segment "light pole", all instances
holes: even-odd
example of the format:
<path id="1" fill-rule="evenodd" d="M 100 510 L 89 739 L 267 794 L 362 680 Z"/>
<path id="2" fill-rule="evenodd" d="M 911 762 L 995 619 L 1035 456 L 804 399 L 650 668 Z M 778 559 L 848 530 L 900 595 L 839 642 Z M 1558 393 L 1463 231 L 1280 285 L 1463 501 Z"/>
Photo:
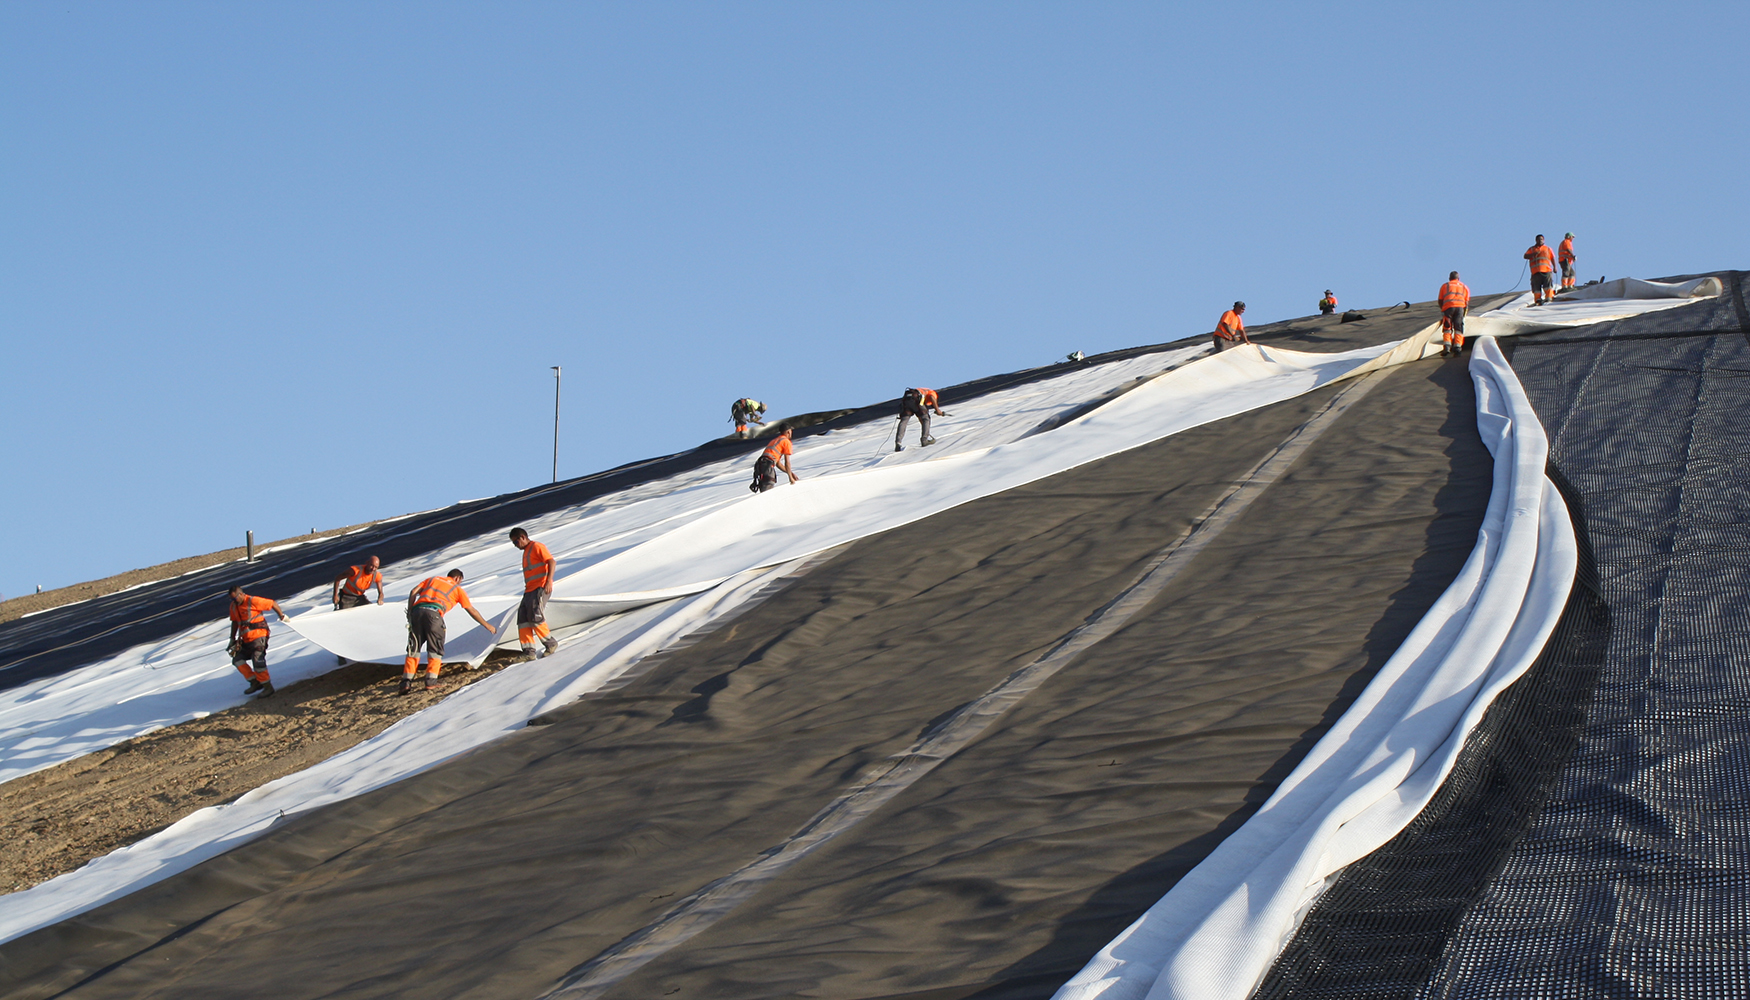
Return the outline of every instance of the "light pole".
<path id="1" fill-rule="evenodd" d="M 562 374 L 562 366 L 550 366 L 555 373 L 555 409 L 552 482 L 557 483 L 558 436 L 559 432 L 560 394 Z"/>

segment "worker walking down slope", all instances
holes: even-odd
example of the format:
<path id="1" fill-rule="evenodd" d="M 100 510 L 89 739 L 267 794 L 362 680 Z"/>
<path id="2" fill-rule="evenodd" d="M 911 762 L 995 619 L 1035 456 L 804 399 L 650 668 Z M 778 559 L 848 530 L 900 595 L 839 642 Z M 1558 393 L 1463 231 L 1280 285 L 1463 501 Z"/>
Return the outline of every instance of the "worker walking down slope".
<path id="1" fill-rule="evenodd" d="M 411 691 L 413 679 L 418 672 L 419 655 L 422 645 L 427 651 L 427 675 L 424 688 L 429 691 L 440 688 L 439 675 L 441 670 L 446 631 L 444 615 L 459 603 L 473 619 L 491 634 L 496 634 L 494 627 L 483 619 L 474 608 L 462 587 L 463 571 L 453 568 L 447 575 L 425 579 L 410 593 L 407 610 L 409 637 L 399 693 L 405 695 Z"/>
<path id="2" fill-rule="evenodd" d="M 939 406 L 939 396 L 936 390 L 925 388 L 907 388 L 901 398 L 894 449 L 896 453 L 904 450 L 903 439 L 906 425 L 911 416 L 916 416 L 920 425 L 920 446 L 925 447 L 934 444 L 936 440 L 930 433 L 931 414 L 948 416 Z"/>
<path id="3" fill-rule="evenodd" d="M 1338 306 L 1338 301 L 1331 289 L 1326 289 L 1323 297 L 1318 304 L 1320 315 L 1330 315 L 1334 314 Z"/>
<path id="4" fill-rule="evenodd" d="M 1566 290 L 1574 288 L 1576 284 L 1576 270 L 1575 266 L 1576 256 L 1574 252 L 1574 233 L 1567 232 L 1558 247 L 1558 261 L 1561 267 L 1561 289 Z"/>
<path id="5" fill-rule="evenodd" d="M 1242 317 L 1247 305 L 1242 301 L 1236 301 L 1231 309 L 1223 313 L 1213 334 L 1216 354 L 1250 342 L 1245 332 Z"/>
<path id="6" fill-rule="evenodd" d="M 1456 270 L 1449 273 L 1449 280 L 1439 287 L 1438 304 L 1442 312 L 1441 329 L 1443 342 L 1442 357 L 1459 354 L 1464 348 L 1464 322 L 1470 299 L 1470 290 L 1460 279 L 1460 274 Z"/>
<path id="7" fill-rule="evenodd" d="M 764 426 L 764 422 L 761 418 L 767 408 L 764 403 L 750 398 L 742 398 L 732 404 L 731 419 L 735 426 L 735 432 L 738 437 L 746 437 L 749 424 Z"/>
<path id="8" fill-rule="evenodd" d="M 763 493 L 777 486 L 777 472 L 782 471 L 787 475 L 791 484 L 797 483 L 799 477 L 793 472 L 791 465 L 793 430 L 787 427 L 764 450 L 754 467 L 754 479 L 749 489 Z"/>
<path id="9" fill-rule="evenodd" d="M 1530 263 L 1531 287 L 1534 297 L 1533 305 L 1540 305 L 1554 299 L 1553 284 L 1555 268 L 1555 254 L 1553 249 L 1547 245 L 1543 234 L 1538 234 L 1533 245 L 1522 255 Z"/>
<path id="10" fill-rule="evenodd" d="M 344 610 L 369 604 L 368 590 L 374 587 L 376 591 L 376 604 L 384 604 L 384 598 L 379 557 L 372 555 L 363 564 L 350 566 L 334 579 L 331 600 L 336 610 Z"/>
<path id="11" fill-rule="evenodd" d="M 263 698 L 271 697 L 275 692 L 266 663 L 266 656 L 270 634 L 264 612 L 272 609 L 283 622 L 287 617 L 278 604 L 271 599 L 247 595 L 239 585 L 230 589 L 229 617 L 231 622 L 228 650 L 233 665 L 250 684 L 244 694 L 259 694 Z"/>
<path id="12" fill-rule="evenodd" d="M 515 547 L 521 550 L 525 590 L 518 611 L 517 620 L 519 640 L 523 654 L 532 660 L 538 655 L 534 644 L 539 638 L 548 656 L 557 650 L 559 642 L 551 637 L 544 613 L 547 602 L 551 594 L 556 571 L 556 561 L 550 550 L 544 544 L 531 540 L 524 528 L 518 527 L 511 530 L 509 537 Z"/>

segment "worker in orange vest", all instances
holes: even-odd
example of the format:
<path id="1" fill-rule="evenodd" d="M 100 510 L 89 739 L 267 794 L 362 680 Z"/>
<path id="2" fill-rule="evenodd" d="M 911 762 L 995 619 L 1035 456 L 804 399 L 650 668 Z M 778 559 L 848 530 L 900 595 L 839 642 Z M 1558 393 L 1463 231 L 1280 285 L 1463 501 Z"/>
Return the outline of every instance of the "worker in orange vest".
<path id="1" fill-rule="evenodd" d="M 239 585 L 230 588 L 229 618 L 231 622 L 228 649 L 233 665 L 250 684 L 244 694 L 259 694 L 263 698 L 271 697 L 275 692 L 266 663 L 266 655 L 270 633 L 264 612 L 272 609 L 283 622 L 287 617 L 277 603 L 271 599 L 247 595 Z"/>
<path id="2" fill-rule="evenodd" d="M 441 670 L 446 631 L 444 615 L 459 603 L 476 622 L 492 634 L 496 634 L 494 627 L 479 615 L 460 585 L 464 577 L 461 569 L 452 569 L 447 575 L 425 579 L 410 593 L 407 610 L 409 638 L 399 692 L 404 695 L 412 691 L 412 682 L 418 671 L 420 649 L 424 647 L 428 653 L 425 689 L 429 691 L 441 688 L 439 677 Z"/>
<path id="3" fill-rule="evenodd" d="M 1443 342 L 1442 357 L 1459 354 L 1464 348 L 1464 322 L 1470 299 L 1470 290 L 1460 279 L 1459 271 L 1451 271 L 1447 282 L 1440 286 L 1437 303 L 1442 311 L 1441 329 Z"/>
<path id="4" fill-rule="evenodd" d="M 1219 353 L 1236 347 L 1243 343 L 1250 344 L 1241 318 L 1246 309 L 1246 304 L 1242 301 L 1236 301 L 1231 309 L 1224 312 L 1219 319 L 1217 327 L 1213 334 L 1215 351 Z"/>
<path id="5" fill-rule="evenodd" d="M 903 452 L 904 429 L 910 417 L 916 416 L 920 424 L 920 447 L 926 447 L 937 442 L 930 432 L 931 414 L 948 416 L 939 406 L 939 396 L 936 390 L 924 388 L 907 388 L 901 398 L 894 452 Z"/>
<path id="6" fill-rule="evenodd" d="M 793 472 L 791 465 L 793 430 L 786 426 L 779 436 L 770 443 L 756 462 L 754 469 L 754 480 L 750 487 L 753 491 L 763 493 L 777 486 L 777 472 L 782 471 L 787 475 L 791 484 L 797 483 L 799 477 Z"/>
<path id="7" fill-rule="evenodd" d="M 531 539 L 523 527 L 512 528 L 509 537 L 514 546 L 522 552 L 522 567 L 525 580 L 525 590 L 519 607 L 517 619 L 519 639 L 523 654 L 533 660 L 537 655 L 536 640 L 539 639 L 548 655 L 556 651 L 558 643 L 551 635 L 545 620 L 544 610 L 552 591 L 556 570 L 556 560 L 548 547 Z"/>
<path id="8" fill-rule="evenodd" d="M 1561 288 L 1565 290 L 1574 288 L 1576 284 L 1576 272 L 1575 265 L 1576 257 L 1573 244 L 1574 234 L 1568 231 L 1558 247 L 1558 260 L 1561 266 Z"/>
<path id="9" fill-rule="evenodd" d="M 1323 297 L 1318 304 L 1320 315 L 1329 315 L 1334 314 L 1338 306 L 1338 301 L 1331 289 L 1326 289 Z"/>
<path id="10" fill-rule="evenodd" d="M 334 579 L 331 600 L 336 610 L 352 609 L 369 603 L 368 590 L 374 586 L 376 590 L 376 603 L 380 605 L 384 603 L 379 557 L 369 556 L 364 564 L 351 566 Z"/>
<path id="11" fill-rule="evenodd" d="M 1529 262 L 1532 291 L 1534 295 L 1534 306 L 1553 300 L 1554 294 L 1553 288 L 1556 263 L 1554 250 L 1546 244 L 1543 234 L 1537 234 L 1534 245 L 1527 250 L 1523 256 Z"/>

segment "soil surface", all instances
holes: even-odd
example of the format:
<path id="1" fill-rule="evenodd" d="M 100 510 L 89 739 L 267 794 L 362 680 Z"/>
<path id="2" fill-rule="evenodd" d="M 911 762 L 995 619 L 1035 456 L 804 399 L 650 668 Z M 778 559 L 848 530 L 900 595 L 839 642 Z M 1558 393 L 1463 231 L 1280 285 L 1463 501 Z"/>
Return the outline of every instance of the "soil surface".
<path id="1" fill-rule="evenodd" d="M 201 808 L 226 802 L 279 777 L 300 771 L 373 736 L 399 720 L 522 659 L 515 650 L 496 652 L 476 671 L 446 664 L 442 691 L 426 693 L 418 683 L 409 696 L 398 695 L 399 666 L 357 663 L 278 690 L 273 696 L 158 731 L 0 785 L 0 892 L 18 891 L 79 868 L 91 860 L 149 836 Z"/>
<path id="2" fill-rule="evenodd" d="M 247 555 L 246 547 L 236 547 L 134 570 L 101 579 L 0 601 L 0 622 L 10 621 L 34 613 L 106 595 L 137 586 L 244 559 Z M 276 546 L 338 536 L 379 522 L 373 521 L 256 545 L 257 555 Z"/>

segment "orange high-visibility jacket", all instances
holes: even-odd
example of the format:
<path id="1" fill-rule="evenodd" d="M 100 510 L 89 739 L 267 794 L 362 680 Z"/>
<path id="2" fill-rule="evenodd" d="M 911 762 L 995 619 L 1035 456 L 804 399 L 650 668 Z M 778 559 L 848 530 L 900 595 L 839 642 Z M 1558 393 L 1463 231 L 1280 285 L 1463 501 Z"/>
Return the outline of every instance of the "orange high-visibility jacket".
<path id="1" fill-rule="evenodd" d="M 1319 303 L 1321 308 L 1327 303 L 1334 311 L 1338 304 L 1337 299 L 1333 294 L 1320 299 Z"/>
<path id="2" fill-rule="evenodd" d="M 429 578 L 422 582 L 414 592 L 414 606 L 431 605 L 446 613 L 458 604 L 465 608 L 473 609 L 472 604 L 458 581 L 448 575 Z"/>
<path id="3" fill-rule="evenodd" d="M 780 435 L 771 442 L 763 452 L 763 456 L 776 463 L 781 455 L 786 456 L 793 455 L 793 445 L 791 440 Z"/>
<path id="4" fill-rule="evenodd" d="M 1443 310 L 1450 308 L 1468 308 L 1470 296 L 1470 289 L 1460 280 L 1449 280 L 1440 287 L 1438 298 L 1439 307 Z"/>
<path id="5" fill-rule="evenodd" d="M 381 577 L 380 572 L 370 569 L 368 565 L 356 566 L 349 567 L 348 577 L 343 584 L 343 591 L 357 595 L 364 595 L 368 589 L 374 586 L 381 587 Z"/>
<path id="6" fill-rule="evenodd" d="M 1567 264 L 1572 262 L 1576 259 L 1574 252 L 1572 239 L 1565 238 L 1559 245 L 1559 251 L 1558 256 L 1560 263 Z"/>
<path id="7" fill-rule="evenodd" d="M 923 388 L 919 388 L 920 398 L 920 402 L 923 407 L 933 409 L 939 407 L 939 397 L 937 391 L 933 389 Z"/>
<path id="8" fill-rule="evenodd" d="M 1230 309 L 1222 313 L 1214 335 L 1227 340 L 1237 340 L 1244 329 L 1243 320 L 1234 310 Z"/>
<path id="9" fill-rule="evenodd" d="M 1540 246 L 1535 244 L 1522 255 L 1527 260 L 1531 262 L 1530 269 L 1532 273 L 1546 273 L 1555 271 L 1555 257 L 1554 250 L 1546 244 Z"/>
<path id="10" fill-rule="evenodd" d="M 550 585 L 552 578 L 547 566 L 548 561 L 553 559 L 552 553 L 544 544 L 531 540 L 522 550 L 523 566 L 523 573 L 525 580 L 525 593 L 543 589 Z"/>
<path id="11" fill-rule="evenodd" d="M 241 624 L 238 633 L 238 638 L 246 642 L 268 637 L 270 633 L 263 612 L 272 608 L 273 602 L 267 598 L 248 596 L 242 603 L 232 602 L 229 614 L 230 620 Z"/>

